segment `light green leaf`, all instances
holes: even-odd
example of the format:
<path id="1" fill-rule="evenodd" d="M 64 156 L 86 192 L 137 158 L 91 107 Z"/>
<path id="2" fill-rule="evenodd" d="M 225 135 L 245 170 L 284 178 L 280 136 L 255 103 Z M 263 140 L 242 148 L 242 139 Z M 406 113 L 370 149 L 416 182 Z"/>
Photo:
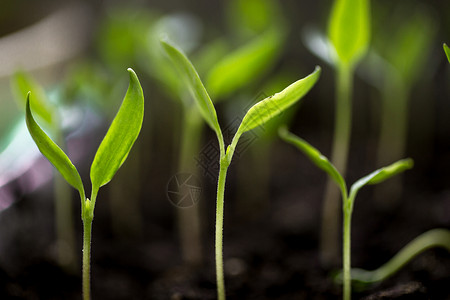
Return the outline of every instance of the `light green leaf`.
<path id="1" fill-rule="evenodd" d="M 197 72 L 192 64 L 182 51 L 168 41 L 166 40 L 161 40 L 161 44 L 166 53 L 180 73 L 187 85 L 200 110 L 203 117 L 209 126 L 215 131 L 218 136 L 221 136 L 221 132 L 217 117 L 216 111 L 212 102 Z"/>
<path id="2" fill-rule="evenodd" d="M 293 83 L 280 92 L 261 101 L 251 107 L 244 117 L 236 134 L 237 137 L 246 132 L 258 126 L 262 125 L 288 108 L 300 99 L 312 88 L 319 78 L 321 70 L 319 66 L 317 66 L 314 72 L 308 76 Z"/>
<path id="3" fill-rule="evenodd" d="M 450 49 L 447 45 L 447 44 L 444 43 L 443 46 L 445 52 L 448 60 L 450 64 Z"/>
<path id="4" fill-rule="evenodd" d="M 42 86 L 36 81 L 28 74 L 22 71 L 18 71 L 13 75 L 11 82 L 11 87 L 14 95 L 17 102 L 21 107 L 25 107 L 25 104 L 27 100 L 27 96 L 29 91 L 33 91 L 33 100 L 31 104 L 32 109 L 35 114 L 49 125 L 52 126 L 57 126 L 57 124 L 54 124 L 55 120 L 56 110 L 50 103 L 47 98 L 46 94 Z"/>
<path id="5" fill-rule="evenodd" d="M 324 156 L 315 148 L 307 142 L 299 137 L 289 132 L 285 126 L 279 128 L 279 136 L 285 141 L 297 147 L 301 151 L 319 168 L 326 172 L 336 183 L 340 188 L 344 195 L 346 195 L 346 185 L 344 179 L 331 162 Z"/>
<path id="6" fill-rule="evenodd" d="M 26 122 L 29 132 L 40 151 L 53 165 L 61 174 L 68 183 L 78 190 L 83 200 L 84 198 L 84 188 L 79 174 L 76 168 L 67 156 L 47 135 L 39 126 L 34 119 L 30 107 L 30 93 L 28 93 L 26 104 Z"/>
<path id="7" fill-rule="evenodd" d="M 129 67 L 130 82 L 128 89 L 121 106 L 109 129 L 99 147 L 95 156 L 91 167 L 90 174 L 92 185 L 92 189 L 96 192 L 102 186 L 109 182 L 126 159 L 134 143 L 138 136 L 142 126 L 144 111 L 144 98 L 142 89 L 138 79 L 134 71 Z"/>
<path id="8" fill-rule="evenodd" d="M 232 0 L 226 2 L 227 18 L 230 27 L 234 32 L 235 36 L 247 37 L 264 31 L 275 23 L 278 23 L 280 18 L 281 18 L 280 5 L 279 1 L 275 0 Z"/>
<path id="9" fill-rule="evenodd" d="M 399 16 L 393 15 L 391 22 L 387 22 L 384 18 L 380 21 L 384 23 L 383 30 L 379 29 L 383 33 L 382 38 L 383 43 L 378 47 L 385 53 L 385 57 L 388 61 L 398 71 L 405 83 L 409 86 L 421 78 L 422 71 L 427 65 L 431 48 L 438 29 L 434 17 L 423 5 L 416 7 L 412 6 L 408 8 L 403 9 Z"/>
<path id="10" fill-rule="evenodd" d="M 353 184 L 351 188 L 351 194 L 350 198 L 354 199 L 357 193 L 363 186 L 368 185 L 372 185 L 380 183 L 404 171 L 412 168 L 414 164 L 412 159 L 406 159 L 400 160 L 388 166 L 379 169 L 360 179 Z"/>
<path id="11" fill-rule="evenodd" d="M 331 13 L 329 27 L 329 38 L 335 49 L 337 55 L 341 63 L 348 65 L 354 64 L 366 53 L 370 39 L 370 5 L 369 0 L 335 0 Z"/>
<path id="12" fill-rule="evenodd" d="M 238 89 L 246 85 L 262 75 L 273 66 L 282 47 L 284 38 L 284 32 L 280 29 L 276 28 L 272 28 L 250 40 L 247 44 L 228 54 L 215 64 L 208 74 L 206 84 L 211 94 L 214 98 L 226 97 Z"/>
<path id="13" fill-rule="evenodd" d="M 379 172 L 366 183 L 372 185 L 380 183 L 388 179 L 413 167 L 414 163 L 412 159 L 405 159 L 398 161 L 386 167 L 379 169 Z"/>

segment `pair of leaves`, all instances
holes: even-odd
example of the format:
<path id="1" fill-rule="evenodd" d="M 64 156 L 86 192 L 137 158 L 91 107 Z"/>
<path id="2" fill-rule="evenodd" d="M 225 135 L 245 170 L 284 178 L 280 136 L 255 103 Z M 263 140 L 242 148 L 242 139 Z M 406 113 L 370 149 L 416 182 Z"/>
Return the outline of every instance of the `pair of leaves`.
<path id="1" fill-rule="evenodd" d="M 355 64 L 367 51 L 370 39 L 370 33 L 371 29 L 370 22 L 370 5 L 369 0 L 335 0 L 331 13 L 329 25 L 329 38 L 334 47 L 339 60 L 342 64 L 349 65 Z"/>
<path id="2" fill-rule="evenodd" d="M 296 81 L 281 92 L 267 98 L 259 102 L 249 109 L 247 113 L 244 117 L 234 138 L 231 147 L 234 148 L 238 141 L 240 135 L 254 128 L 263 124 L 279 114 L 292 105 L 306 94 L 314 85 L 317 81 L 320 75 L 321 68 L 316 66 L 316 70 L 311 74 L 303 79 Z M 193 65 L 181 50 L 166 40 L 161 40 L 161 44 L 169 57 L 181 73 L 199 108 L 202 115 L 208 124 L 216 133 L 219 138 L 219 144 L 223 138 L 221 130 L 218 122 L 215 108 Z"/>
<path id="3" fill-rule="evenodd" d="M 130 77 L 130 83 L 128 89 L 121 106 L 108 131 L 98 149 L 91 167 L 90 174 L 92 185 L 92 192 L 95 196 L 99 188 L 109 182 L 125 160 L 141 129 L 143 120 L 144 104 L 143 92 L 137 76 L 132 69 L 128 69 Z M 83 184 L 80 176 L 76 168 L 67 156 L 47 135 L 39 126 L 34 119 L 30 107 L 30 93 L 28 93 L 26 108 L 26 121 L 28 129 L 33 139 L 41 152 L 54 166 L 58 170 L 68 183 L 78 190 L 82 199 L 84 199 L 85 195 Z"/>
<path id="4" fill-rule="evenodd" d="M 344 195 L 346 195 L 346 185 L 342 176 L 328 159 L 324 156 L 314 147 L 302 139 L 288 132 L 287 129 L 282 127 L 279 131 L 280 137 L 287 142 L 295 146 L 300 150 L 318 167 L 326 172 L 338 185 L 341 189 Z M 350 194 L 348 198 L 354 200 L 358 191 L 365 185 L 372 185 L 380 183 L 400 173 L 413 167 L 413 159 L 402 159 L 388 166 L 379 169 L 360 179 L 353 184 L 350 190 Z"/>
<path id="5" fill-rule="evenodd" d="M 443 45 L 444 51 L 446 54 L 447 58 L 450 64 L 450 49 L 447 45 L 447 44 L 444 43 Z"/>

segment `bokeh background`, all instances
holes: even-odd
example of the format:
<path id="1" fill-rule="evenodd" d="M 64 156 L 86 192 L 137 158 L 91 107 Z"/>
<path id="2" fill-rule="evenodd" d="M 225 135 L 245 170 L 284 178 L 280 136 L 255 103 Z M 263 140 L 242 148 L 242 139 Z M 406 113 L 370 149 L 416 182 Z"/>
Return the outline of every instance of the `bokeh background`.
<path id="1" fill-rule="evenodd" d="M 90 191 L 89 168 L 98 146 L 118 108 L 127 88 L 127 68 L 132 67 L 139 76 L 145 95 L 145 117 L 142 132 L 127 160 L 111 183 L 100 190 L 93 228 L 92 285 L 94 299 L 215 299 L 214 251 L 214 228 L 217 163 L 208 159 L 214 154 L 215 134 L 202 123 L 173 67 L 160 51 L 158 40 L 162 34 L 167 35 L 183 49 L 197 68 L 215 103 L 222 129 L 230 136 L 249 106 L 312 72 L 316 64 L 322 67 L 321 79 L 301 102 L 275 122 L 253 131 L 243 142 L 230 168 L 225 197 L 225 260 L 227 289 L 231 299 L 330 299 L 340 296 L 340 288 L 332 282 L 329 271 L 340 266 L 339 262 L 325 268 L 320 262 L 319 239 L 322 200 L 327 178 L 298 151 L 277 138 L 276 129 L 282 122 L 329 157 L 331 150 L 335 109 L 335 70 L 326 41 L 328 20 L 333 1 L 62 1 L 2 0 L 0 12 L 0 299 L 80 299 L 81 237 L 80 205 L 75 191 L 66 186 L 35 147 L 26 129 L 23 110 L 24 96 L 19 87 L 20 78 L 28 78 L 58 115 L 59 138 L 83 178 L 86 190 Z M 349 183 L 382 166 L 379 161 L 412 157 L 416 165 L 395 184 L 402 187 L 394 196 L 384 189 L 368 188 L 358 196 L 353 220 L 353 265 L 369 269 L 379 267 L 409 241 L 427 230 L 438 227 L 450 228 L 450 67 L 441 48 L 444 42 L 450 43 L 450 1 L 378 0 L 372 2 L 372 33 L 370 51 L 355 70 L 352 135 L 347 179 Z M 390 281 L 356 293 L 361 297 L 375 296 L 399 288 L 401 298 L 409 287 L 413 296 L 445 300 L 449 275 L 450 257 L 446 251 L 434 250 L 416 259 Z M 383 103 L 395 103 L 404 99 L 407 124 L 403 141 L 389 140 L 384 159 L 378 153 Z M 170 192 L 178 191 L 172 180 L 191 177 L 189 195 L 197 204 L 186 209 L 173 205 Z M 239 64 L 211 72 L 228 54 L 247 52 L 255 62 L 241 71 Z M 67 232 L 56 224 L 70 224 Z M 403 151 L 397 152 L 397 143 L 404 143 Z M 232 73 L 230 82 L 220 78 Z"/>

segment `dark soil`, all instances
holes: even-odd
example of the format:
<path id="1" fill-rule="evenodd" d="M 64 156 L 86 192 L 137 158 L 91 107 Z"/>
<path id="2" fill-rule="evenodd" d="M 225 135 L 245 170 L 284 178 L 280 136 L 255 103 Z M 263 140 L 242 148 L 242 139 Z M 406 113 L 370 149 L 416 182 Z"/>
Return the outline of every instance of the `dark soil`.
<path id="1" fill-rule="evenodd" d="M 230 171 L 226 199 L 224 250 L 227 299 L 337 299 L 341 297 L 341 288 L 331 280 L 330 269 L 324 270 L 319 262 L 318 241 L 320 222 L 320 201 L 326 176 L 316 169 L 293 148 L 280 143 L 275 148 L 272 166 L 275 170 L 269 190 L 271 196 L 267 209 L 255 209 L 257 215 L 245 216 L 236 211 L 240 205 L 235 186 L 240 174 Z M 183 266 L 173 219 L 174 208 L 164 197 L 142 204 L 144 223 L 141 234 L 118 237 L 112 230 L 107 201 L 108 188 L 100 194 L 93 227 L 92 260 L 92 299 L 216 299 L 213 242 L 214 183 L 204 179 L 204 197 L 201 202 L 208 214 L 204 232 L 205 260 L 203 265 L 195 268 Z M 0 299 L 81 299 L 80 269 L 71 275 L 55 263 L 54 235 L 51 196 L 47 194 L 51 189 L 49 183 L 32 193 L 23 197 L 0 215 L 0 264 Z M 354 266 L 373 269 L 385 262 L 414 237 L 427 230 L 437 227 L 449 227 L 450 192 L 433 193 L 424 189 L 413 175 L 405 176 L 406 188 L 401 204 L 389 211 L 379 210 L 371 199 L 373 188 L 366 188 L 358 197 L 353 218 L 352 261 Z M 354 289 L 354 299 L 449 299 L 450 269 L 450 254 L 442 249 L 432 249 L 418 256 L 397 274 L 385 281 L 362 290 Z M 78 252 L 81 257 L 81 221 L 77 216 Z M 235 169 L 237 164 L 245 163 L 245 155 L 233 163 L 230 170 Z M 160 190 L 151 196 L 162 196 L 164 191 Z M 78 203 L 74 203 L 75 214 L 79 212 Z"/>

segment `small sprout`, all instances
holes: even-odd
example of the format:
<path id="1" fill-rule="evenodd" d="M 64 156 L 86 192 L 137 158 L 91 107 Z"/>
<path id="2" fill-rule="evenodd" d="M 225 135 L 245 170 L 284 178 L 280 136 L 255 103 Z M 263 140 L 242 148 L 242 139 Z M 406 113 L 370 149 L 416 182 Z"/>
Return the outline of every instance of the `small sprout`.
<path id="1" fill-rule="evenodd" d="M 305 78 L 294 83 L 282 91 L 259 102 L 249 109 L 232 141 L 232 143 L 225 148 L 222 132 L 219 125 L 215 108 L 198 75 L 192 64 L 182 51 L 165 39 L 160 41 L 167 54 L 182 75 L 203 117 L 208 124 L 216 133 L 218 139 L 220 151 L 220 156 L 219 160 L 220 166 L 217 191 L 217 201 L 215 237 L 215 244 L 217 287 L 218 300 L 225 300 L 225 290 L 223 266 L 223 230 L 224 196 L 226 177 L 227 171 L 240 137 L 243 133 L 263 124 L 278 115 L 300 99 L 311 89 L 318 79 L 321 71 L 319 67 L 310 75 Z"/>
<path id="2" fill-rule="evenodd" d="M 446 55 L 449 62 L 450 62 L 450 49 L 445 42 L 443 45 L 444 51 Z"/>
<path id="3" fill-rule="evenodd" d="M 348 155 L 351 137 L 353 76 L 355 67 L 366 53 L 369 46 L 371 33 L 370 10 L 370 0 L 335 0 L 330 14 L 328 32 L 328 38 L 334 51 L 334 64 L 336 68 L 336 106 L 333 142 L 332 147 L 331 161 L 344 178 L 346 174 Z M 338 203 L 339 192 L 331 181 L 329 180 L 325 189 L 320 242 L 321 248 L 320 256 L 322 264 L 334 264 L 339 255 L 339 207 Z"/>
<path id="4" fill-rule="evenodd" d="M 387 262 L 378 268 L 370 271 L 362 269 L 356 268 L 351 269 L 352 282 L 357 284 L 362 287 L 385 280 L 393 275 L 418 255 L 427 250 L 436 247 L 443 248 L 450 252 L 450 231 L 447 229 L 436 228 L 428 231 L 420 235 L 411 241 L 404 247 L 393 257 Z M 336 282 L 342 282 L 342 272 L 339 272 L 335 277 Z"/>
<path id="5" fill-rule="evenodd" d="M 350 272 L 351 252 L 351 219 L 355 198 L 358 192 L 363 186 L 377 184 L 382 182 L 400 173 L 413 167 L 413 163 L 412 159 L 404 159 L 383 168 L 379 169 L 360 179 L 353 184 L 350 189 L 350 193 L 347 192 L 346 184 L 343 177 L 331 163 L 319 151 L 302 139 L 288 132 L 286 128 L 280 128 L 279 133 L 280 137 L 287 142 L 295 146 L 301 151 L 317 166 L 329 174 L 331 178 L 335 181 L 341 190 L 342 196 L 342 205 L 344 217 L 343 236 L 343 271 L 344 299 L 349 300 L 351 297 L 351 276 Z"/>
<path id="6" fill-rule="evenodd" d="M 108 131 L 98 149 L 91 167 L 91 179 L 92 183 L 91 198 L 86 198 L 83 184 L 80 176 L 76 168 L 67 156 L 47 135 L 34 120 L 30 106 L 32 106 L 30 98 L 30 93 L 28 93 L 26 106 L 26 121 L 28 129 L 33 139 L 41 152 L 53 165 L 70 185 L 77 189 L 80 195 L 82 208 L 81 212 L 84 230 L 83 251 L 83 300 L 90 300 L 90 264 L 91 242 L 91 230 L 97 193 L 99 188 L 109 182 L 125 160 L 133 145 L 141 129 L 143 120 L 144 106 L 144 100 L 142 88 L 136 75 L 132 69 L 128 69 L 130 77 L 130 83 L 128 89 L 121 106 Z"/>

